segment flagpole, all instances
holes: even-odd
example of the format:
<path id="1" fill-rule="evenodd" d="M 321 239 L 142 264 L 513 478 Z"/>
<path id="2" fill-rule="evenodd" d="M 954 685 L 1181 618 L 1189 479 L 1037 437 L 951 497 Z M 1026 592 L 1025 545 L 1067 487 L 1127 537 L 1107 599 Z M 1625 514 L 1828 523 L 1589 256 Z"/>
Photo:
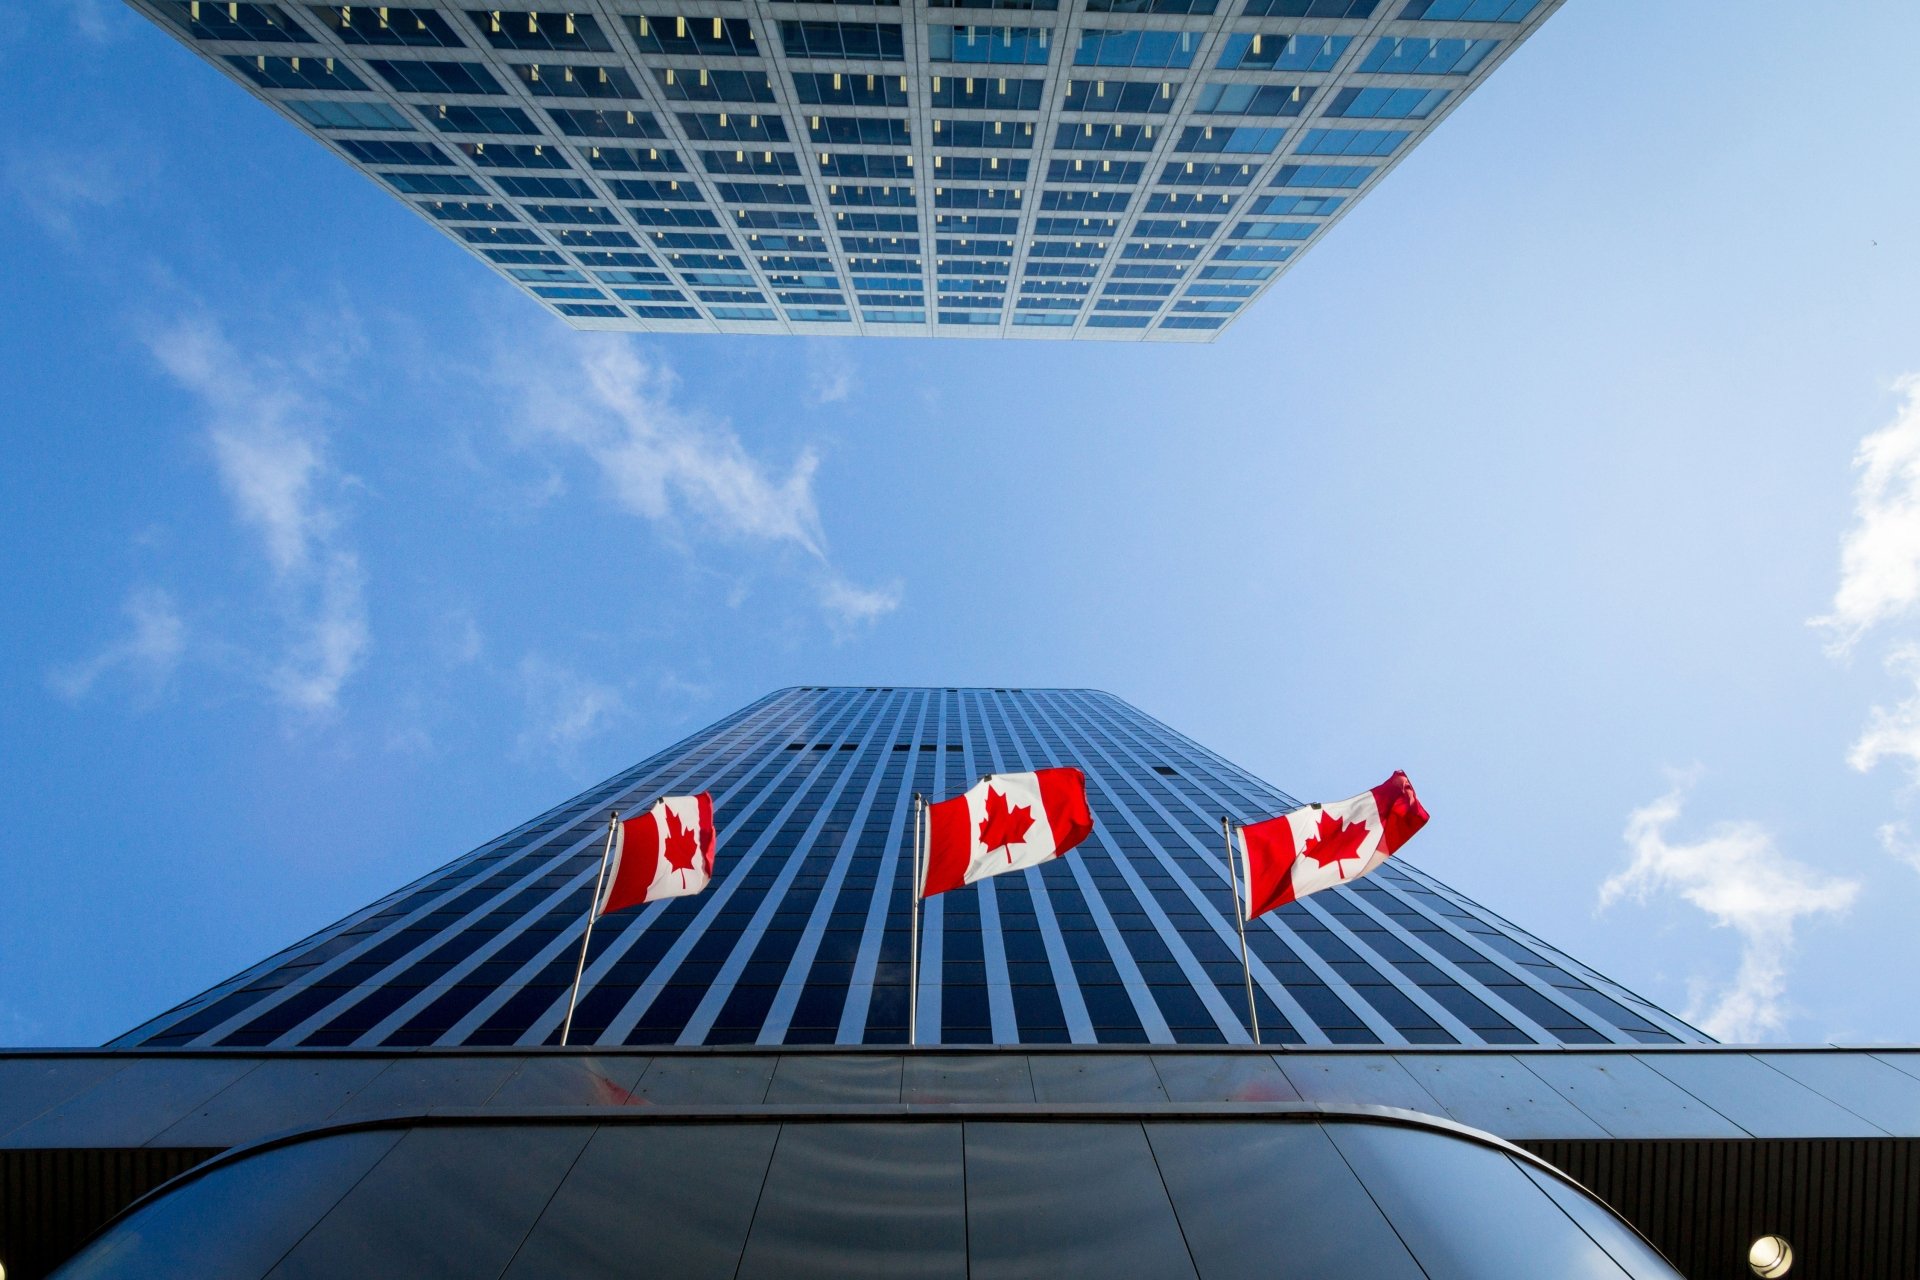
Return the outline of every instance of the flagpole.
<path id="1" fill-rule="evenodd" d="M 920 793 L 914 793 L 914 829 L 910 979 L 909 1018 L 909 1045 L 917 1045 L 917 1018 L 919 975 L 919 961 L 920 903 L 923 876 L 922 867 L 922 832 L 924 801 Z"/>
<path id="2" fill-rule="evenodd" d="M 588 908 L 587 919 L 576 970 L 576 975 L 570 996 L 560 1042 L 563 1047 L 567 1045 L 588 951 L 591 935 L 600 904 L 613 841 L 616 834 L 619 814 L 616 809 L 610 812 L 608 830 L 594 893 Z"/>
<path id="3" fill-rule="evenodd" d="M 1246 919 L 1242 906 L 1231 828 L 1231 818 L 1222 817 L 1222 827 L 1233 895 L 1251 1030 L 1255 1044 L 1260 1046 L 1261 1040 L 1245 928 Z"/>

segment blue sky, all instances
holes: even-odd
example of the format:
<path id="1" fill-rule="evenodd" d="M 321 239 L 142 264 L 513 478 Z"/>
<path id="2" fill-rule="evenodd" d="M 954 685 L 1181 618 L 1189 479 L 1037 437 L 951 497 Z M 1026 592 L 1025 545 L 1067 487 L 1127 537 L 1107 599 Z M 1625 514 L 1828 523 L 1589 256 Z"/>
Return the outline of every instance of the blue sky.
<path id="1" fill-rule="evenodd" d="M 8 288 L 0 382 L 7 448 L 0 472 L 0 896 L 0 1043 L 96 1044 L 775 686 L 800 683 L 1093 685 L 1111 690 L 1303 797 L 1339 799 L 1406 767 L 1436 818 L 1404 856 L 1650 997 L 1742 1040 L 1915 1041 L 1920 937 L 1920 387 L 1920 249 L 1910 61 L 1920 10 L 1907 4 L 1701 6 L 1574 0 L 1250 313 L 1211 347 L 581 336 L 568 331 L 158 31 L 113 3 L 48 0 L 0 31 L 0 263 Z"/>

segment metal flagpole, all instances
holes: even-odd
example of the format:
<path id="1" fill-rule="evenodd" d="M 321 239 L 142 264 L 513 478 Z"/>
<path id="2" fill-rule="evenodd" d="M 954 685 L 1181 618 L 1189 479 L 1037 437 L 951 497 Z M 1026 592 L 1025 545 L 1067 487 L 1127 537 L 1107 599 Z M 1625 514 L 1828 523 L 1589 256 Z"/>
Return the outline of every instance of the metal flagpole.
<path id="1" fill-rule="evenodd" d="M 1262 1043 L 1250 967 L 1245 928 L 1246 921 L 1240 893 L 1238 871 L 1233 844 L 1230 818 L 1222 817 L 1222 826 L 1225 848 L 1233 891 L 1240 950 L 1242 960 L 1251 1030 L 1256 1046 Z"/>
<path id="2" fill-rule="evenodd" d="M 601 900 L 613 842 L 617 829 L 619 813 L 615 810 L 610 812 L 609 826 L 593 897 L 589 905 L 586 924 L 577 965 L 575 979 L 570 996 L 560 1044 L 567 1045 L 591 936 Z"/>
<path id="3" fill-rule="evenodd" d="M 920 902 L 923 878 L 921 849 L 924 802 L 922 795 L 916 792 L 914 796 L 914 831 L 910 976 L 909 1021 L 909 1045 L 917 1045 L 917 1020 L 919 973 L 919 956 Z"/>

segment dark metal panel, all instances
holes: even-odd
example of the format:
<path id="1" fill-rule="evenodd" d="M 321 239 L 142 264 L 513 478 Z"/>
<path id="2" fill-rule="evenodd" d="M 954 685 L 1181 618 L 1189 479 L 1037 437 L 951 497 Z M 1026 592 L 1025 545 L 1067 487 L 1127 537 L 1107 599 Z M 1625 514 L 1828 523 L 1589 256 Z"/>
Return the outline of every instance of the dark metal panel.
<path id="1" fill-rule="evenodd" d="M 213 1170 L 156 1199 L 114 1225 L 60 1273 L 62 1280 L 151 1280 L 155 1277 L 192 1277 L 196 1280 L 260 1280 L 401 1138 L 400 1132 L 363 1132 L 286 1146 Z"/>
<path id="2" fill-rule="evenodd" d="M 1026 1053 L 998 1053 L 994 1054 L 909 1056 L 904 1067 L 903 1100 L 910 1103 L 947 1103 L 1033 1102 L 1035 1095 Z"/>
<path id="3" fill-rule="evenodd" d="M 0 1150 L 0 1254 L 11 1280 L 37 1280 L 72 1253 L 102 1225 L 142 1195 L 217 1152 L 210 1150 L 143 1149 L 123 1150 Z"/>
<path id="4" fill-rule="evenodd" d="M 151 1140 L 154 1146 L 229 1146 L 254 1140 L 271 1133 L 318 1125 L 381 1072 L 384 1062 L 371 1058 L 293 1058 L 267 1060 Z"/>
<path id="5" fill-rule="evenodd" d="M 734 1276 L 780 1126 L 771 1124 L 603 1127 L 593 1135 L 504 1275 L 503 1280 L 569 1280 L 579 1277 L 643 1274 L 685 1280 L 727 1280 Z"/>
<path id="6" fill-rule="evenodd" d="M 127 1058 L 57 1058 L 0 1058 L 0 1147 L 15 1146 L 6 1136 L 9 1132 L 55 1106 L 96 1085 L 128 1064 Z"/>
<path id="7" fill-rule="evenodd" d="M 1045 1053 L 1028 1058 L 1036 1102 L 1163 1102 L 1168 1099 L 1151 1060 L 1146 1055 L 1116 1054 Z"/>
<path id="8" fill-rule="evenodd" d="M 971 1277 L 980 1280 L 1169 1280 L 1197 1275 L 1141 1126 L 1136 1123 L 1055 1123 L 979 1122 L 965 1125 L 967 1222 Z"/>
<path id="9" fill-rule="evenodd" d="M 1146 1131 L 1193 1260 L 1203 1280 L 1360 1280 L 1423 1280 L 1423 1273 L 1320 1126 L 1300 1123 L 1147 1124 Z"/>
<path id="10" fill-rule="evenodd" d="M 1752 1056 L 1891 1134 L 1920 1137 L 1920 1081 L 1866 1053 L 1820 1051 L 1816 1052 L 1757 1053 Z"/>
<path id="11" fill-rule="evenodd" d="M 375 1116 L 417 1114 L 439 1107 L 481 1108 L 522 1064 L 519 1058 L 486 1056 L 422 1056 L 396 1060 L 327 1118 L 334 1124 Z"/>
<path id="12" fill-rule="evenodd" d="M 1304 1101 L 1319 1104 L 1389 1106 L 1437 1116 L 1444 1116 L 1444 1109 L 1392 1055 L 1287 1053 L 1274 1059 Z"/>
<path id="13" fill-rule="evenodd" d="M 485 1103 L 486 1108 L 515 1111 L 543 1107 L 564 1107 L 625 1105 L 631 1102 L 634 1088 L 651 1063 L 651 1058 L 607 1055 L 584 1057 L 542 1057 L 527 1059 Z"/>
<path id="14" fill-rule="evenodd" d="M 1636 1054 L 1655 1070 L 1758 1138 L 1880 1136 L 1883 1131 L 1836 1103 L 1776 1071 L 1750 1055 L 1725 1053 Z M 1531 1133 L 1524 1136 L 1571 1137 L 1574 1133 Z"/>
<path id="15" fill-rule="evenodd" d="M 1640 1235 L 1626 1227 L 1602 1205 L 1560 1179 L 1524 1160 L 1515 1159 L 1513 1163 L 1540 1188 L 1633 1280 L 1673 1280 L 1675 1273 L 1669 1262 Z"/>
<path id="16" fill-rule="evenodd" d="M 897 1103 L 901 1100 L 904 1059 L 893 1055 L 830 1055 L 794 1054 L 780 1056 L 766 1099 L 769 1104 L 852 1103 Z"/>
<path id="17" fill-rule="evenodd" d="M 1745 1137 L 1742 1129 L 1633 1056 L 1619 1053 L 1555 1053 L 1525 1055 L 1517 1060 L 1608 1133 L 1617 1137 Z"/>
<path id="18" fill-rule="evenodd" d="M 910 1280 L 965 1277 L 968 1273 L 965 1184 L 960 1124 L 789 1124 L 781 1131 L 740 1265 L 739 1280 L 842 1280 L 849 1277 Z"/>
<path id="19" fill-rule="evenodd" d="M 712 1057 L 693 1055 L 684 1057 L 664 1056 L 655 1059 L 634 1092 L 635 1097 L 660 1105 L 753 1105 L 765 1100 L 777 1058 L 773 1055 Z"/>
<path id="20" fill-rule="evenodd" d="M 449 1277 L 496 1276 L 504 1270 L 593 1132 L 589 1127 L 577 1126 L 496 1126 L 413 1129 L 312 1229 L 270 1274 L 276 1280 L 337 1280 L 343 1276 Z"/>
<path id="21" fill-rule="evenodd" d="M 1446 1109 L 1446 1114 L 1457 1121 L 1511 1140 L 1522 1137 L 1603 1137 L 1606 1132 L 1508 1054 L 1449 1054 L 1403 1058 L 1407 1071 Z"/>
<path id="22" fill-rule="evenodd" d="M 258 1065 L 258 1060 L 218 1058 L 144 1059 L 135 1062 L 12 1131 L 5 1145 L 16 1147 L 135 1147 L 143 1145 Z"/>
<path id="23" fill-rule="evenodd" d="M 1623 1280 L 1623 1271 L 1501 1151 L 1430 1132 L 1361 1124 L 1328 1124 L 1328 1134 L 1430 1280 L 1499 1280 L 1506 1277 L 1553 1277 L 1557 1280 Z"/>
<path id="24" fill-rule="evenodd" d="M 1253 1101 L 1298 1102 L 1300 1095 L 1272 1059 L 1263 1055 L 1186 1053 L 1153 1055 L 1152 1062 L 1168 1098 L 1174 1102 Z"/>

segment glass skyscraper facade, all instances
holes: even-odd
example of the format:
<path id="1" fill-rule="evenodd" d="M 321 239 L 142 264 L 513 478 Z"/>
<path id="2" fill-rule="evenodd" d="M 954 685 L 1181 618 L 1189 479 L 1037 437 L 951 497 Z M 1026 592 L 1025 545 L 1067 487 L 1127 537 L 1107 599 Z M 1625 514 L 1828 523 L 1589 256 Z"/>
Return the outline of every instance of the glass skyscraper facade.
<path id="1" fill-rule="evenodd" d="M 707 892 L 606 917 L 596 927 L 571 1041 L 576 1044 L 898 1044 L 907 1041 L 913 797 L 957 794 L 984 774 L 1066 764 L 1085 771 L 1096 828 L 1088 842 L 1054 862 L 930 899 L 923 914 L 920 1044 L 1249 1043 L 1245 998 L 1220 819 L 1258 820 L 1299 802 L 1113 696 L 1096 690 L 805 687 L 775 692 L 120 1038 L 118 1046 L 376 1047 L 556 1043 L 611 809 L 634 811 L 659 795 L 711 791 L 720 835 L 715 879 Z M 1263 1041 L 1278 1045 L 1536 1045 L 1705 1043 L 1703 1034 L 1421 872 L 1405 853 L 1366 879 L 1286 907 L 1248 926 Z"/>
<path id="2" fill-rule="evenodd" d="M 574 326 L 584 329 L 1208 341 L 1246 309 L 1549 16 L 1562 0 L 875 0 L 871 3 L 799 3 L 794 0 L 599 0 L 562 9 L 132 0 L 128 1 Z"/>

